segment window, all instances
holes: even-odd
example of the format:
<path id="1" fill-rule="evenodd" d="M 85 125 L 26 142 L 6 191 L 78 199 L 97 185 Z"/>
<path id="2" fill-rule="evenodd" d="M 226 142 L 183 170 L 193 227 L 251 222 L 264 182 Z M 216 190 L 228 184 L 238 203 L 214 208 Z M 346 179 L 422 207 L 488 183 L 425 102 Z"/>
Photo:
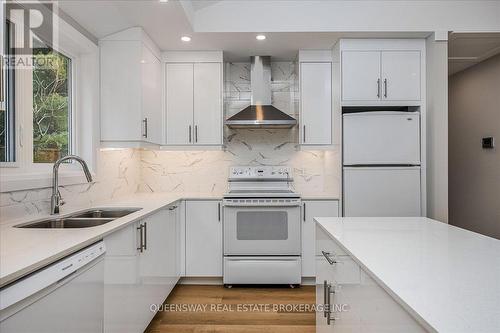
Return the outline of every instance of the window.
<path id="1" fill-rule="evenodd" d="M 71 131 L 72 127 L 71 118 L 71 59 L 58 52 L 46 47 L 41 47 L 34 48 L 33 53 L 34 57 L 33 80 L 33 163 L 51 163 L 64 156 L 70 154 L 71 150 Z"/>
<path id="2" fill-rule="evenodd" d="M 1 52 L 5 57 L 2 68 L 1 87 L 3 94 L 0 104 L 0 192 L 4 192 L 47 187 L 51 185 L 53 163 L 59 158 L 71 154 L 76 154 L 85 159 L 91 169 L 95 169 L 99 136 L 98 89 L 99 65 L 98 60 L 99 50 L 97 44 L 66 22 L 54 16 L 57 23 L 54 33 L 58 37 L 52 40 L 46 36 L 38 36 L 32 31 L 29 52 L 25 49 L 14 54 L 13 46 L 20 47 L 24 46 L 23 20 L 22 10 L 7 11 L 4 18 L 0 21 Z M 60 170 L 60 184 L 65 185 L 86 182 L 79 165 L 72 163 L 64 163 Z"/>
<path id="3" fill-rule="evenodd" d="M 3 40 L 4 44 L 2 50 L 6 50 L 2 55 L 0 69 L 0 123 L 0 162 L 15 162 L 15 128 L 14 91 L 14 69 L 7 65 L 7 60 L 4 56 L 4 54 L 12 55 L 12 51 L 9 46 L 9 40 L 13 33 L 13 24 L 6 20 L 5 23 Z"/>

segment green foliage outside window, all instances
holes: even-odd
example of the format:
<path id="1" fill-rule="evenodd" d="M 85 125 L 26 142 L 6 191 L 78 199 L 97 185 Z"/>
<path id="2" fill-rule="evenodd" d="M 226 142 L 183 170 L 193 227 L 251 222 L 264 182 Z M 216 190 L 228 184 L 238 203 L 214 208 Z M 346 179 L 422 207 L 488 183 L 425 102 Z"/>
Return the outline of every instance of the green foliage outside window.
<path id="1" fill-rule="evenodd" d="M 71 144 L 70 139 L 71 107 L 70 109 L 70 80 L 71 60 L 61 54 L 46 48 L 34 49 L 33 88 L 33 161 L 36 163 L 48 163 L 53 162 L 59 158 L 69 154 Z"/>

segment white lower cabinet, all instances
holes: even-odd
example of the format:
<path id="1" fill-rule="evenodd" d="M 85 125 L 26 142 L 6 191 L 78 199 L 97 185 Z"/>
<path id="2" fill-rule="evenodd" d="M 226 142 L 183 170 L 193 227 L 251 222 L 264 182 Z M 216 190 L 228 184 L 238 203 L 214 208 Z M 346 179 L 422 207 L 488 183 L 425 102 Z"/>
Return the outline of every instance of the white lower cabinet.
<path id="1" fill-rule="evenodd" d="M 223 257 L 222 240 L 222 221 L 221 202 L 217 200 L 200 201 L 196 200 L 188 200 L 185 207 L 186 211 L 186 276 L 193 277 L 222 277 L 222 261 Z"/>
<path id="2" fill-rule="evenodd" d="M 324 306 L 326 311 L 316 313 L 316 332 L 333 332 L 337 333 L 348 332 L 387 332 L 391 333 L 404 332 L 427 332 L 424 328 L 348 255 L 318 226 L 316 230 L 318 241 L 316 245 L 316 303 Z"/>
<path id="3" fill-rule="evenodd" d="M 156 313 L 150 309 L 152 304 L 160 304 L 164 301 L 179 279 L 179 255 L 180 245 L 178 241 L 178 224 L 176 214 L 178 209 L 176 205 L 172 205 L 122 229 L 104 238 L 107 250 L 105 258 L 104 316 L 104 332 L 130 333 L 143 332 Z"/>
<path id="4" fill-rule="evenodd" d="M 335 217 L 339 216 L 339 204 L 337 200 L 302 200 L 302 206 L 302 277 L 313 277 L 316 275 L 315 266 L 315 226 L 314 217 Z"/>
<path id="5" fill-rule="evenodd" d="M 144 250 L 139 256 L 139 275 L 148 304 L 162 304 L 169 292 L 173 289 L 179 278 L 177 259 L 178 240 L 176 228 L 176 214 L 177 206 L 171 206 L 143 220 L 144 230 Z"/>

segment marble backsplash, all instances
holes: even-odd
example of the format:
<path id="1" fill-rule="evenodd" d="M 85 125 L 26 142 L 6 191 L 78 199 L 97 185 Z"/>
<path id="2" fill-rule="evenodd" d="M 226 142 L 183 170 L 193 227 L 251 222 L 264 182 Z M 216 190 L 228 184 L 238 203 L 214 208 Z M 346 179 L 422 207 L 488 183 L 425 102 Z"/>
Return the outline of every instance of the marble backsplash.
<path id="1" fill-rule="evenodd" d="M 251 98 L 250 63 L 225 63 L 225 70 L 224 95 L 224 102 L 225 116 L 230 117 L 250 104 Z M 297 97 L 295 93 L 298 89 L 296 80 L 295 63 L 291 62 L 271 62 L 271 96 L 273 105 L 284 112 L 294 117 L 297 117 L 298 109 L 295 102 Z"/>
<path id="2" fill-rule="evenodd" d="M 91 184 L 83 184 L 63 186 L 60 187 L 60 192 L 66 203 L 61 209 L 63 211 L 88 206 L 102 201 L 132 194 L 138 190 L 141 177 L 140 166 L 140 151 L 133 149 L 121 149 L 117 150 L 103 150 L 99 152 L 95 181 Z M 43 188 L 39 189 L 27 190 L 0 193 L 0 217 L 2 221 L 33 215 L 48 213 L 50 209 L 50 204 L 51 188 Z"/>
<path id="3" fill-rule="evenodd" d="M 340 158 L 338 150 L 297 150 L 293 134 L 286 130 L 236 130 L 228 138 L 226 151 L 141 151 L 142 178 L 140 191 L 147 192 L 198 192 L 222 195 L 227 189 L 227 179 L 230 166 L 245 165 L 290 165 L 293 169 L 294 185 L 296 190 L 304 196 L 322 196 L 340 197 Z"/>

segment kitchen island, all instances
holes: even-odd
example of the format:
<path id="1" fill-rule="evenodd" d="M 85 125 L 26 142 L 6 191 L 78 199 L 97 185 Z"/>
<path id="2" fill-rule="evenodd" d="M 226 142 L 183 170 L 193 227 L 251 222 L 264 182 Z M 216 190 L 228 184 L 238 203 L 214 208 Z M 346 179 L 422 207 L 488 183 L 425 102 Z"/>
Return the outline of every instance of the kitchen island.
<path id="1" fill-rule="evenodd" d="M 318 313 L 317 318 L 318 331 L 380 332 L 415 331 L 448 332 L 500 332 L 500 241 L 475 233 L 426 218 L 317 218 L 316 240 L 317 302 L 332 304 L 330 313 Z M 337 303 L 346 304 L 344 309 Z M 327 323 L 328 315 L 333 319 Z M 371 330 L 366 330 L 369 323 Z"/>

